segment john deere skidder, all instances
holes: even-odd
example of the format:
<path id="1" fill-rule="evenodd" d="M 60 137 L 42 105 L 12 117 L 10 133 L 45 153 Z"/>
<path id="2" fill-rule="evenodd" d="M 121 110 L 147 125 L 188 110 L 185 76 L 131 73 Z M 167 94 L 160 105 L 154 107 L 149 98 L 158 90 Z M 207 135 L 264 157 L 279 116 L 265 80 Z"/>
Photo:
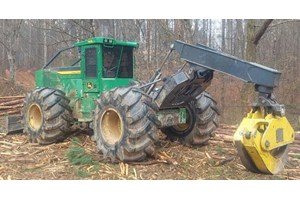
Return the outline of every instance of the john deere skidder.
<path id="1" fill-rule="evenodd" d="M 153 154 L 158 136 L 158 128 L 170 138 L 177 138 L 184 143 L 190 145 L 205 145 L 213 135 L 218 123 L 218 112 L 215 100 L 204 90 L 209 86 L 215 70 L 227 74 L 253 84 L 258 95 L 257 101 L 253 104 L 252 109 L 244 119 L 234 135 L 234 143 L 241 159 L 246 168 L 254 172 L 258 172 L 275 174 L 282 170 L 286 159 L 289 145 L 294 139 L 294 132 L 285 116 L 283 105 L 278 104 L 273 95 L 273 89 L 279 84 L 280 72 L 255 63 L 250 63 L 201 45 L 190 45 L 176 40 L 161 66 L 147 83 L 142 83 L 135 80 L 134 67 L 134 50 L 139 44 L 135 42 L 120 41 L 111 38 L 95 37 L 75 44 L 58 52 L 42 69 L 36 72 L 36 89 L 27 95 L 24 110 L 24 132 L 28 133 L 29 141 L 44 144 L 48 144 L 60 141 L 67 137 L 72 130 L 89 128 L 93 129 L 93 137 L 97 144 L 97 150 L 107 157 L 113 160 L 117 159 L 126 162 L 143 160 L 148 154 Z M 180 56 L 188 65 L 180 68 L 174 75 L 162 78 L 161 69 L 173 50 L 178 52 Z M 161 82 L 160 87 L 155 84 Z"/>

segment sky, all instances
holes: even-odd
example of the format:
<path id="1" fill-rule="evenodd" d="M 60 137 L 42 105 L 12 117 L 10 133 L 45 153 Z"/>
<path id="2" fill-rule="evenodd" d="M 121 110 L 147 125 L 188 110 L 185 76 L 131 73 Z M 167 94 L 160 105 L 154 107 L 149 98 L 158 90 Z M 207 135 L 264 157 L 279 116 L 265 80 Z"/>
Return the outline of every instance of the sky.
<path id="1" fill-rule="evenodd" d="M 151 18 L 170 19 L 172 18 L 181 19 L 185 18 L 190 19 L 234 19 L 247 19 L 251 18 L 260 19 L 272 18 L 281 19 L 285 19 L 300 18 L 300 14 L 297 0 L 274 1 L 262 0 L 253 0 L 249 1 L 239 0 L 186 0 L 182 1 L 158 0 L 150 0 L 146 1 L 140 0 L 108 0 L 104 1 L 98 0 L 77 1 L 63 0 L 40 1 L 34 0 L 10 0 L 1 2 L 1 7 L 0 18 L 33 18 L 37 19 L 50 18 L 91 18 L 124 19 Z"/>

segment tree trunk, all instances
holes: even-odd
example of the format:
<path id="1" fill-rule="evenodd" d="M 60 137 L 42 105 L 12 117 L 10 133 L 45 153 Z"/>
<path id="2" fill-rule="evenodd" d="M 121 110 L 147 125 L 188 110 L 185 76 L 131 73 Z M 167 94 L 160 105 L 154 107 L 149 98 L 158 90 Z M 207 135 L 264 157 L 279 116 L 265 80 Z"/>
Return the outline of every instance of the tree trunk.
<path id="1" fill-rule="evenodd" d="M 256 20 L 254 19 L 250 19 L 247 21 L 247 25 L 246 44 L 246 60 L 253 62 L 257 61 L 256 60 L 256 45 L 253 41 L 255 36 L 255 28 Z"/>
<path id="2" fill-rule="evenodd" d="M 158 41 L 157 43 L 158 39 L 157 36 L 158 30 L 157 30 L 158 28 L 157 23 L 158 25 L 156 18 L 154 21 L 154 55 L 155 63 L 155 67 L 158 67 L 158 58 L 157 51 Z"/>
<path id="3" fill-rule="evenodd" d="M 44 28 L 43 35 L 43 48 L 44 52 L 43 50 L 44 54 L 43 56 L 44 60 L 44 64 L 48 63 L 47 62 L 47 31 L 46 33 L 47 29 L 46 31 L 47 27 L 46 20 L 44 20 L 43 27 Z"/>
<path id="4" fill-rule="evenodd" d="M 237 21 L 236 19 L 237 39 L 237 50 L 238 48 L 237 56 L 243 59 L 244 59 L 245 51 L 245 38 L 244 29 L 243 27 L 244 21 L 240 19 L 238 19 Z"/>
<path id="5" fill-rule="evenodd" d="M 14 84 L 16 80 L 15 77 L 16 72 L 15 61 L 15 53 L 11 48 L 8 52 L 7 50 L 7 55 L 9 64 L 10 72 L 10 82 L 11 80 Z"/>
<path id="6" fill-rule="evenodd" d="M 211 47 L 212 45 L 212 21 L 210 18 L 209 23 L 209 35 L 208 46 Z"/>
<path id="7" fill-rule="evenodd" d="M 207 20 L 203 19 L 202 22 L 202 40 L 204 45 L 207 45 Z"/>
<path id="8" fill-rule="evenodd" d="M 0 63 L 1 67 L 0 68 L 0 75 L 5 73 L 4 72 L 4 71 L 6 67 L 5 66 L 6 62 L 4 61 L 6 60 L 5 57 L 6 57 L 5 53 L 5 49 L 3 46 L 2 51 L 2 61 Z M 6 20 L 2 19 L 2 30 L 3 34 L 5 30 L 5 21 Z"/>
<path id="9" fill-rule="evenodd" d="M 151 24 L 150 20 L 147 20 L 147 37 L 146 41 L 147 55 L 147 68 L 149 71 L 151 56 L 151 43 L 150 45 L 151 37 L 150 39 L 151 35 Z"/>
<path id="10" fill-rule="evenodd" d="M 225 83 L 225 75 L 221 73 L 221 115 L 223 119 L 223 122 L 226 116 L 225 115 L 225 86 L 227 84 L 223 84 Z M 221 48 L 222 52 L 225 52 L 226 45 L 225 40 L 225 32 L 226 20 L 224 19 L 222 19 L 222 36 L 221 34 L 222 40 L 222 44 Z"/>
<path id="11" fill-rule="evenodd" d="M 225 44 L 225 32 L 226 20 L 224 19 L 222 19 L 222 47 L 221 47 L 223 52 L 224 52 L 226 47 Z"/>

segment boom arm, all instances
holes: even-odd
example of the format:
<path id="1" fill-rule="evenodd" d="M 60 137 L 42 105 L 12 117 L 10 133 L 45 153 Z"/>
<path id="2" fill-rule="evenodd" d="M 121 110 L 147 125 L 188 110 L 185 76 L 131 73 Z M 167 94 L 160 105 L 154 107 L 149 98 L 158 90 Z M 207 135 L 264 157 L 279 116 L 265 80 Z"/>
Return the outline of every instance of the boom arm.
<path id="1" fill-rule="evenodd" d="M 271 94 L 274 87 L 278 86 L 279 81 L 281 73 L 274 69 L 263 66 L 258 64 L 245 61 L 224 53 L 215 50 L 210 48 L 203 45 L 199 45 L 195 46 L 176 40 L 174 43 L 174 47 L 176 51 L 180 54 L 181 58 L 188 62 L 214 70 L 230 75 L 247 82 L 255 84 L 257 91 L 265 93 Z"/>

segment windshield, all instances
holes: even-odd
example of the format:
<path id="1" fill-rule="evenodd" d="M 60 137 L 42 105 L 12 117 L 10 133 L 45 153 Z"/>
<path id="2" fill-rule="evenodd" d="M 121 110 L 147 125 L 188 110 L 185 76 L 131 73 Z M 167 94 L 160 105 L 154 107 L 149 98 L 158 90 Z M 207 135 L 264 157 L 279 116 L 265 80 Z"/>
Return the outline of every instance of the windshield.
<path id="1" fill-rule="evenodd" d="M 103 47 L 103 77 L 108 78 L 112 78 L 116 76 L 116 74 L 120 61 L 120 57 L 122 48 L 119 46 L 115 46 L 113 47 Z"/>
<path id="2" fill-rule="evenodd" d="M 103 77 L 106 78 L 115 78 L 116 76 L 119 78 L 132 78 L 133 76 L 133 48 L 131 47 L 127 47 L 116 46 L 112 47 L 103 47 Z"/>

